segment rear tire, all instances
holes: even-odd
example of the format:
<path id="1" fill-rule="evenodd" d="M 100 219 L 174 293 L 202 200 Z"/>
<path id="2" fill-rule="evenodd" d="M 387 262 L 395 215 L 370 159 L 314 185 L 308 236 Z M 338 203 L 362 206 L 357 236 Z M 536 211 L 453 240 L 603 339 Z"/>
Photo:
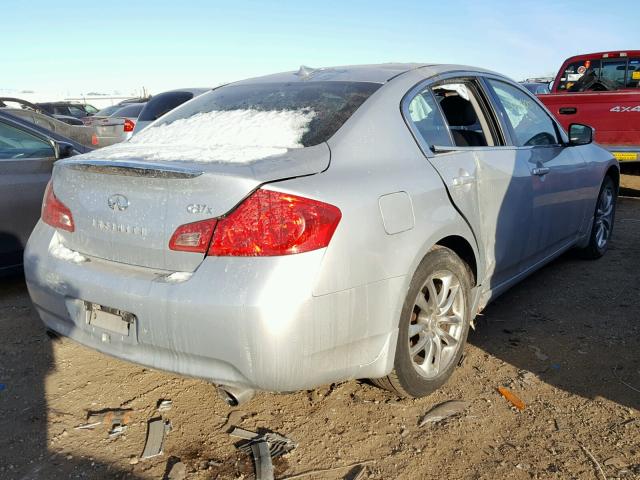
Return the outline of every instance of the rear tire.
<path id="1" fill-rule="evenodd" d="M 580 256 L 586 259 L 597 259 L 603 256 L 607 251 L 613 229 L 617 199 L 617 189 L 614 181 L 608 174 L 604 179 L 598 196 L 588 246 L 578 250 Z"/>
<path id="2" fill-rule="evenodd" d="M 471 307 L 470 298 L 472 274 L 467 264 L 460 259 L 451 249 L 437 245 L 424 258 L 415 272 L 406 297 L 399 322 L 399 331 L 393 371 L 385 377 L 371 380 L 374 384 L 404 397 L 420 397 L 430 394 L 444 384 L 452 374 L 460 359 L 466 342 L 471 316 Z"/>

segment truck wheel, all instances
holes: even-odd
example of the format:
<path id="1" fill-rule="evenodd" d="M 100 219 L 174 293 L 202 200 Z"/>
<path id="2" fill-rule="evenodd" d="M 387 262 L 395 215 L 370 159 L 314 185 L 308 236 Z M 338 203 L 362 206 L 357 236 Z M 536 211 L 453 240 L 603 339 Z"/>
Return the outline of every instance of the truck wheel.
<path id="1" fill-rule="evenodd" d="M 395 355 L 394 370 L 386 377 L 371 380 L 374 384 L 405 397 L 421 397 L 433 392 L 447 381 L 460 360 L 467 337 L 471 316 L 470 292 L 472 275 L 468 266 L 450 249 L 437 245 L 424 258 L 415 273 L 405 300 L 399 324 L 398 342 Z"/>
<path id="2" fill-rule="evenodd" d="M 580 255 L 584 258 L 591 259 L 596 259 L 602 257 L 606 251 L 609 245 L 614 223 L 617 198 L 617 190 L 613 179 L 607 175 L 604 179 L 600 190 L 594 214 L 589 243 L 585 248 L 579 250 Z"/>

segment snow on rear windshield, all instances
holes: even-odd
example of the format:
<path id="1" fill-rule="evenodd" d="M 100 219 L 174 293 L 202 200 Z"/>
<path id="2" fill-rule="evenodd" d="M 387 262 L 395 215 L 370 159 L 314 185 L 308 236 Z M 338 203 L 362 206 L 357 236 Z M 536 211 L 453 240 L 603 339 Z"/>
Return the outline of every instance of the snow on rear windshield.
<path id="1" fill-rule="evenodd" d="M 106 159 L 121 159 L 125 158 L 211 162 L 246 162 L 284 153 L 289 149 L 313 146 L 328 140 L 369 96 L 379 88 L 380 84 L 353 82 L 292 82 L 225 86 L 204 94 L 172 111 L 125 143 L 95 151 L 90 156 Z"/>

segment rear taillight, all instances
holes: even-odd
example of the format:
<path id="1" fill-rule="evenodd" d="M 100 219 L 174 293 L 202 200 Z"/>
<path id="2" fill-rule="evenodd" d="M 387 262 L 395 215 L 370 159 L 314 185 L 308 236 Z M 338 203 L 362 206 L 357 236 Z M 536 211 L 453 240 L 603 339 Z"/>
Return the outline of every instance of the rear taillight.
<path id="1" fill-rule="evenodd" d="M 125 119 L 124 122 L 124 132 L 133 132 L 134 128 L 135 128 L 135 124 L 132 120 L 128 119 Z"/>
<path id="2" fill-rule="evenodd" d="M 169 246 L 170 250 L 190 252 L 206 253 L 210 243 L 213 232 L 217 222 L 215 218 L 182 225 L 178 227 L 170 239 Z"/>
<path id="3" fill-rule="evenodd" d="M 97 135 L 94 133 L 93 135 L 92 133 L 91 141 L 92 145 L 98 145 L 99 142 L 98 139 Z"/>
<path id="4" fill-rule="evenodd" d="M 341 218 L 341 212 L 337 207 L 318 201 L 293 195 L 267 190 L 259 189 L 250 196 L 225 218 L 219 219 L 208 253 L 212 256 L 272 256 L 296 254 L 326 247 L 329 243 Z"/>
<path id="5" fill-rule="evenodd" d="M 74 223 L 72 214 L 68 207 L 61 202 L 55 195 L 51 182 L 50 180 L 46 188 L 42 208 L 41 217 L 43 221 L 53 227 L 65 230 L 70 232 L 74 232 Z"/>

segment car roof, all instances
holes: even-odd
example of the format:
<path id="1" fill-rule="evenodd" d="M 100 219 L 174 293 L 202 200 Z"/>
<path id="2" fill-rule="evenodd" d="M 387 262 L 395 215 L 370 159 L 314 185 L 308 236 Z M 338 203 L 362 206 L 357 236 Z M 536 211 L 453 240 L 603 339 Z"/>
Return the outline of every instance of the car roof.
<path id="1" fill-rule="evenodd" d="M 6 111 L 0 110 L 0 119 L 6 122 L 25 129 L 30 130 L 34 133 L 44 135 L 57 141 L 65 142 L 70 144 L 79 152 L 84 153 L 92 150 L 91 148 L 81 144 L 65 136 L 41 126 L 15 116 Z"/>
<path id="2" fill-rule="evenodd" d="M 496 73 L 487 70 L 471 66 L 448 64 L 412 63 L 385 63 L 381 64 L 353 65 L 318 68 L 302 66 L 296 71 L 292 71 L 251 78 L 232 83 L 229 85 L 237 85 L 263 83 L 288 83 L 322 81 L 344 81 L 348 82 L 387 83 L 395 78 L 408 72 L 424 69 L 430 74 L 434 75 L 452 71 L 470 71 L 490 73 Z"/>
<path id="3" fill-rule="evenodd" d="M 316 68 L 301 66 L 298 70 L 261 76 L 239 81 L 232 84 L 236 85 L 243 84 L 266 83 L 320 81 L 340 81 L 359 82 L 384 83 L 405 72 L 426 66 L 429 64 L 415 63 L 388 63 L 382 64 L 356 65 Z"/>

